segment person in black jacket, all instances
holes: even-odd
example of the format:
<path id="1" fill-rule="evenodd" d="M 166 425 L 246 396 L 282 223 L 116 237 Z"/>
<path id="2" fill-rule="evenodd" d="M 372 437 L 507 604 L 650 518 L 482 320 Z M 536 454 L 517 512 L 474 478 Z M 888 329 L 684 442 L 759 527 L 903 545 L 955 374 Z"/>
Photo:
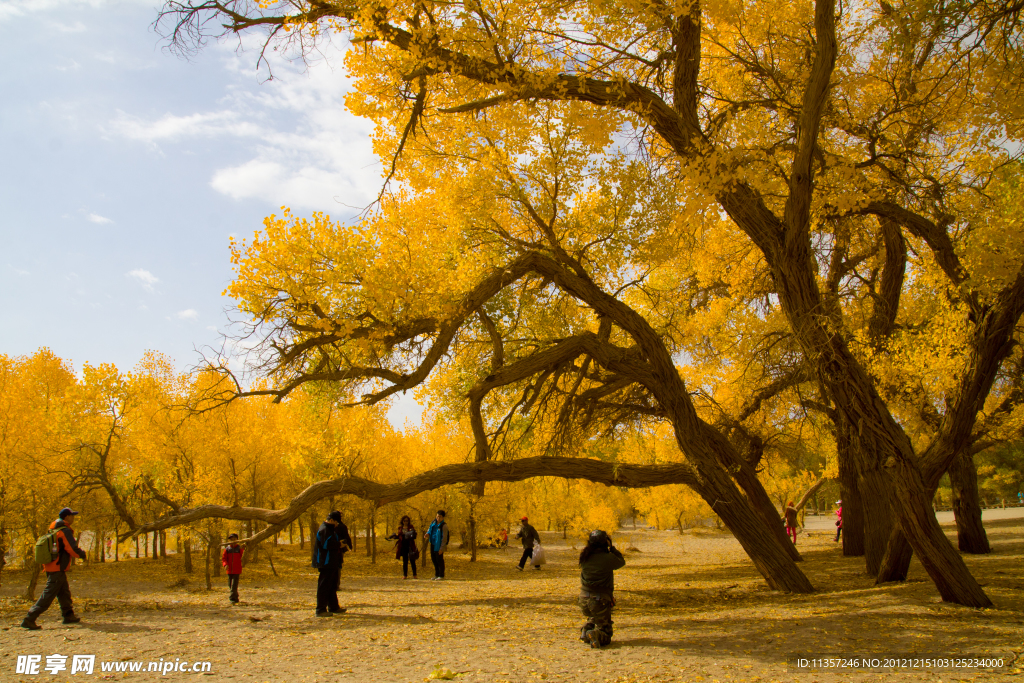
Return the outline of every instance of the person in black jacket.
<path id="1" fill-rule="evenodd" d="M 403 578 L 408 579 L 408 568 L 411 563 L 414 580 L 418 577 L 416 562 L 419 556 L 419 551 L 416 545 L 417 532 L 413 526 L 409 516 L 403 516 L 400 521 L 399 529 L 384 540 L 396 540 L 396 559 L 401 559 L 403 563 Z"/>
<path id="2" fill-rule="evenodd" d="M 78 512 L 64 507 L 59 513 L 58 519 L 51 523 L 49 529 L 58 531 L 55 536 L 58 550 L 57 554 L 50 563 L 42 565 L 47 575 L 47 581 L 43 591 L 36 603 L 28 612 L 21 625 L 24 629 L 37 630 L 41 628 L 36 622 L 37 618 L 49 608 L 55 598 L 57 599 L 62 611 L 64 624 L 80 623 L 80 618 L 74 614 L 72 599 L 66 573 L 70 568 L 75 558 L 85 559 L 86 552 L 78 546 L 71 527 Z"/>
<path id="3" fill-rule="evenodd" d="M 317 594 L 316 616 L 323 617 L 343 613 L 347 610 L 340 606 L 337 595 L 344 552 L 351 548 L 351 541 L 347 528 L 341 521 L 340 511 L 332 511 L 318 529 L 314 543 L 314 561 L 319 571 Z"/>
<path id="4" fill-rule="evenodd" d="M 523 571 L 525 565 L 528 559 L 532 559 L 533 553 L 534 545 L 540 543 L 540 538 L 538 533 L 534 527 L 528 523 L 528 517 L 521 517 L 521 528 L 516 538 L 522 539 L 523 553 L 518 566 L 518 571 Z"/>
<path id="5" fill-rule="evenodd" d="M 590 644 L 592 648 L 598 648 L 610 643 L 613 633 L 612 610 L 615 603 L 613 595 L 614 587 L 614 571 L 623 567 L 625 562 L 620 551 L 615 548 L 609 535 L 600 529 L 590 532 L 587 545 L 582 551 L 579 560 L 581 571 L 581 591 L 579 602 L 582 612 L 589 619 L 581 630 L 581 640 Z"/>

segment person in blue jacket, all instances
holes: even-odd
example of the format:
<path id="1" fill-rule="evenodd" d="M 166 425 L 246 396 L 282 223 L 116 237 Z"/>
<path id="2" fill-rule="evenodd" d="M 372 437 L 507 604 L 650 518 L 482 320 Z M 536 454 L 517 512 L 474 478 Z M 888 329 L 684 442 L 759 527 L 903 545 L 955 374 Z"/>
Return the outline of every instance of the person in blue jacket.
<path id="1" fill-rule="evenodd" d="M 341 512 L 336 510 L 331 512 L 319 528 L 315 536 L 314 563 L 319 571 L 317 595 L 316 617 L 327 617 L 343 613 L 347 610 L 340 606 L 337 595 L 340 579 L 340 572 L 343 562 L 343 555 L 352 545 L 346 528 L 341 521 Z"/>

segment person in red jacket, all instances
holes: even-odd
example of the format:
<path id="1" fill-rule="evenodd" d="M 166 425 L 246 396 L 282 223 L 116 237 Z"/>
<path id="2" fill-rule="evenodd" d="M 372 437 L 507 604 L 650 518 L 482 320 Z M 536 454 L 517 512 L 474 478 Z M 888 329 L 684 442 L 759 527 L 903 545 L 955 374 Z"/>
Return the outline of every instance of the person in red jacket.
<path id="1" fill-rule="evenodd" d="M 222 565 L 227 569 L 228 583 L 230 592 L 229 597 L 231 603 L 235 604 L 239 603 L 238 590 L 239 579 L 242 571 L 242 557 L 244 550 L 240 545 L 232 541 L 237 541 L 238 537 L 237 533 L 231 533 L 228 537 L 229 543 L 222 553 Z"/>
<path id="2" fill-rule="evenodd" d="M 78 512 L 64 507 L 56 520 L 49 525 L 49 529 L 58 531 L 56 538 L 58 552 L 52 561 L 43 565 L 47 575 L 47 581 L 42 593 L 23 621 L 21 626 L 30 630 L 37 630 L 41 628 L 36 622 L 37 618 L 49 608 L 55 598 L 58 600 L 63 616 L 63 624 L 72 624 L 80 622 L 80 618 L 74 614 L 73 605 L 66 573 L 71 567 L 75 558 L 85 559 L 86 553 L 77 544 L 71 526 Z"/>
<path id="3" fill-rule="evenodd" d="M 791 537 L 794 544 L 796 544 L 797 538 L 798 512 L 795 507 L 793 501 L 789 501 L 785 510 L 785 523 L 787 531 L 787 535 Z"/>

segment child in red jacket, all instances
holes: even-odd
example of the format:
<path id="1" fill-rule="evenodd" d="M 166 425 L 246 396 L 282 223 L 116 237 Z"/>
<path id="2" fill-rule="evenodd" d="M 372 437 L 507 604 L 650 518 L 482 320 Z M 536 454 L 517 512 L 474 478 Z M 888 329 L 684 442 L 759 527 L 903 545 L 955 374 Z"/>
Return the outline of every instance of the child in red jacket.
<path id="1" fill-rule="evenodd" d="M 229 599 L 234 604 L 239 603 L 238 590 L 239 579 L 242 569 L 242 556 L 244 549 L 235 542 L 238 538 L 237 533 L 231 533 L 228 537 L 229 544 L 222 553 L 222 565 L 226 568 L 230 593 Z"/>

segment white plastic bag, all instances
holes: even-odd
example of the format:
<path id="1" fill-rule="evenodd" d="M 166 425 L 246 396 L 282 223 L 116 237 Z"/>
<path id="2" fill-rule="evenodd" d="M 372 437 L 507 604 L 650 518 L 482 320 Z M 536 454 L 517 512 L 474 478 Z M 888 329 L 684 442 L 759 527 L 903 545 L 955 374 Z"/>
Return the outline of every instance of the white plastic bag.
<path id="1" fill-rule="evenodd" d="M 546 564 L 546 556 L 543 547 L 538 543 L 534 544 L 532 558 L 532 564 L 535 566 L 540 566 Z"/>

